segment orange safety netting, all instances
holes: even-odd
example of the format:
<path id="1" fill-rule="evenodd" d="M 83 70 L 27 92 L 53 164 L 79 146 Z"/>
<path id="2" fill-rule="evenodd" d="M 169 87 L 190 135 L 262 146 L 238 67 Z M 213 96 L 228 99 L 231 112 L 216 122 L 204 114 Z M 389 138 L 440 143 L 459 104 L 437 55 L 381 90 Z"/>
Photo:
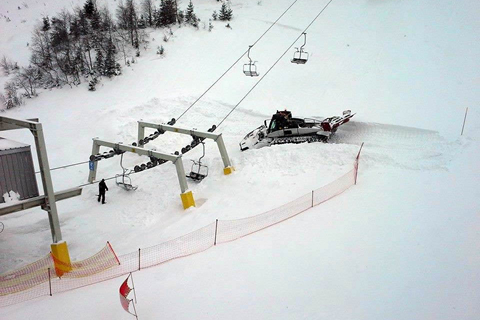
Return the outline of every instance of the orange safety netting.
<path id="1" fill-rule="evenodd" d="M 113 250 L 108 243 L 103 249 L 94 255 L 86 259 L 81 261 L 73 262 L 71 264 L 67 264 L 59 260 L 52 254 L 52 257 L 54 261 L 56 266 L 61 266 L 61 270 L 71 270 L 62 274 L 62 278 L 76 278 L 90 276 L 97 273 L 101 272 L 109 268 L 119 264 L 119 262 Z"/>
<path id="2" fill-rule="evenodd" d="M 49 270 L 54 274 L 54 264 L 50 254 L 35 262 L 13 271 L 0 275 L 0 296 L 2 296 L 29 289 L 43 283 L 48 281 L 49 277 Z"/>
<path id="3" fill-rule="evenodd" d="M 63 277 L 70 278 L 86 277 L 105 270 L 111 267 L 119 264 L 114 252 L 108 244 L 99 252 L 93 256 L 82 261 L 74 262 L 68 266 L 57 259 L 50 253 L 45 257 L 33 263 L 11 272 L 6 273 L 0 276 L 0 296 L 12 294 L 32 288 L 47 282 L 51 279 L 56 277 L 57 264 L 60 265 L 61 270 L 65 270 L 69 267 L 70 272 L 63 273 Z"/>
<path id="4" fill-rule="evenodd" d="M 280 207 L 248 218 L 233 220 L 220 220 L 188 234 L 152 247 L 143 249 L 117 257 L 109 245 L 93 256 L 85 260 L 61 267 L 72 267 L 71 271 L 64 274 L 61 279 L 57 278 L 54 270 L 53 261 L 50 255 L 28 266 L 0 276 L 0 307 L 6 306 L 42 296 L 66 291 L 108 280 L 175 259 L 204 251 L 218 243 L 229 242 L 261 230 L 297 215 L 340 194 L 355 184 L 358 165 L 358 156 L 353 169 L 329 184 Z M 50 267 L 50 280 L 48 271 Z"/>

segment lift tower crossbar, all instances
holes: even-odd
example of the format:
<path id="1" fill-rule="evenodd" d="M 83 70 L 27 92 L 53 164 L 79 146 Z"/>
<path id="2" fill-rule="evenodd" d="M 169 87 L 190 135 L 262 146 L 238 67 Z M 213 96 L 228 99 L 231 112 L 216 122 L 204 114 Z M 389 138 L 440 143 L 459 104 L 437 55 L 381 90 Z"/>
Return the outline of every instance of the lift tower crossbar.
<path id="1" fill-rule="evenodd" d="M 204 138 L 211 139 L 216 142 L 220 152 L 224 166 L 224 174 L 227 175 L 231 173 L 234 169 L 231 164 L 225 145 L 223 139 L 222 134 L 217 134 L 213 133 L 187 129 L 177 127 L 163 124 L 158 124 L 141 121 L 138 121 L 138 141 L 144 140 L 145 136 L 145 128 L 149 128 L 183 134 Z"/>
<path id="2" fill-rule="evenodd" d="M 162 153 L 154 150 L 145 149 L 141 147 L 120 144 L 93 138 L 92 156 L 98 154 L 101 146 L 110 148 L 122 151 L 135 153 L 139 155 L 150 156 L 160 159 L 173 162 L 176 168 L 181 191 L 181 197 L 184 209 L 195 205 L 192 192 L 188 190 L 188 185 L 186 180 L 186 176 L 183 165 L 182 156 L 180 155 L 174 155 Z M 89 182 L 92 183 L 95 181 L 98 162 L 94 162 L 93 170 L 90 171 L 89 176 Z"/>

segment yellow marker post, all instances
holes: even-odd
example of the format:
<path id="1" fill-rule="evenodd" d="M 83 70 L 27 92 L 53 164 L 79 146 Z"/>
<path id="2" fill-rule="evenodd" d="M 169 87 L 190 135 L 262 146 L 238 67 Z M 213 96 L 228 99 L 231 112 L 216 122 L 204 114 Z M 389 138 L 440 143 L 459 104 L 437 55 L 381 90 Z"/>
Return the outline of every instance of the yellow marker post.
<path id="1" fill-rule="evenodd" d="M 69 255 L 67 243 L 64 241 L 59 242 L 51 244 L 51 250 L 54 260 L 55 269 L 57 276 L 61 277 L 63 274 L 72 270 L 70 257 Z"/>
<path id="2" fill-rule="evenodd" d="M 223 171 L 224 171 L 224 175 L 228 175 L 234 172 L 232 171 L 235 171 L 235 168 L 232 166 L 227 166 L 229 167 L 225 167 Z"/>
<path id="3" fill-rule="evenodd" d="M 181 198 L 184 210 L 185 209 L 187 209 L 193 206 L 194 208 L 195 206 L 195 202 L 192 191 L 188 191 L 186 192 L 181 194 Z"/>

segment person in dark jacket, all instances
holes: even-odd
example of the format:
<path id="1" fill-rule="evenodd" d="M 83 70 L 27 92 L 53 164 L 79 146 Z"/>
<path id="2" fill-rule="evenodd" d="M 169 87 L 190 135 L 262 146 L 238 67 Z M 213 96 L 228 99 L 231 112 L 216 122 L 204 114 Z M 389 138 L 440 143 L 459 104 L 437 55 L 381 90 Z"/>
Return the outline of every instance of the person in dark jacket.
<path id="1" fill-rule="evenodd" d="M 108 188 L 106 184 L 104 179 L 103 178 L 99 184 L 99 189 L 98 202 L 100 202 L 101 197 L 102 199 L 102 204 L 105 204 L 105 192 L 108 191 Z"/>

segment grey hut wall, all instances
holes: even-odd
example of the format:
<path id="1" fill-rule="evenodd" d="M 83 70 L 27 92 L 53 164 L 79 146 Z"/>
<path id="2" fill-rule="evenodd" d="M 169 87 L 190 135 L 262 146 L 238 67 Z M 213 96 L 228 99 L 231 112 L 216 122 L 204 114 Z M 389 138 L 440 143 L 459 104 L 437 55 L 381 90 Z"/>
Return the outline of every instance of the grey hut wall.
<path id="1" fill-rule="evenodd" d="M 4 203 L 3 195 L 7 192 L 12 191 L 12 190 L 20 194 L 20 199 L 22 200 L 38 196 L 39 194 L 34 169 L 30 146 L 26 146 L 24 147 L 6 150 L 0 150 L 0 203 Z"/>

